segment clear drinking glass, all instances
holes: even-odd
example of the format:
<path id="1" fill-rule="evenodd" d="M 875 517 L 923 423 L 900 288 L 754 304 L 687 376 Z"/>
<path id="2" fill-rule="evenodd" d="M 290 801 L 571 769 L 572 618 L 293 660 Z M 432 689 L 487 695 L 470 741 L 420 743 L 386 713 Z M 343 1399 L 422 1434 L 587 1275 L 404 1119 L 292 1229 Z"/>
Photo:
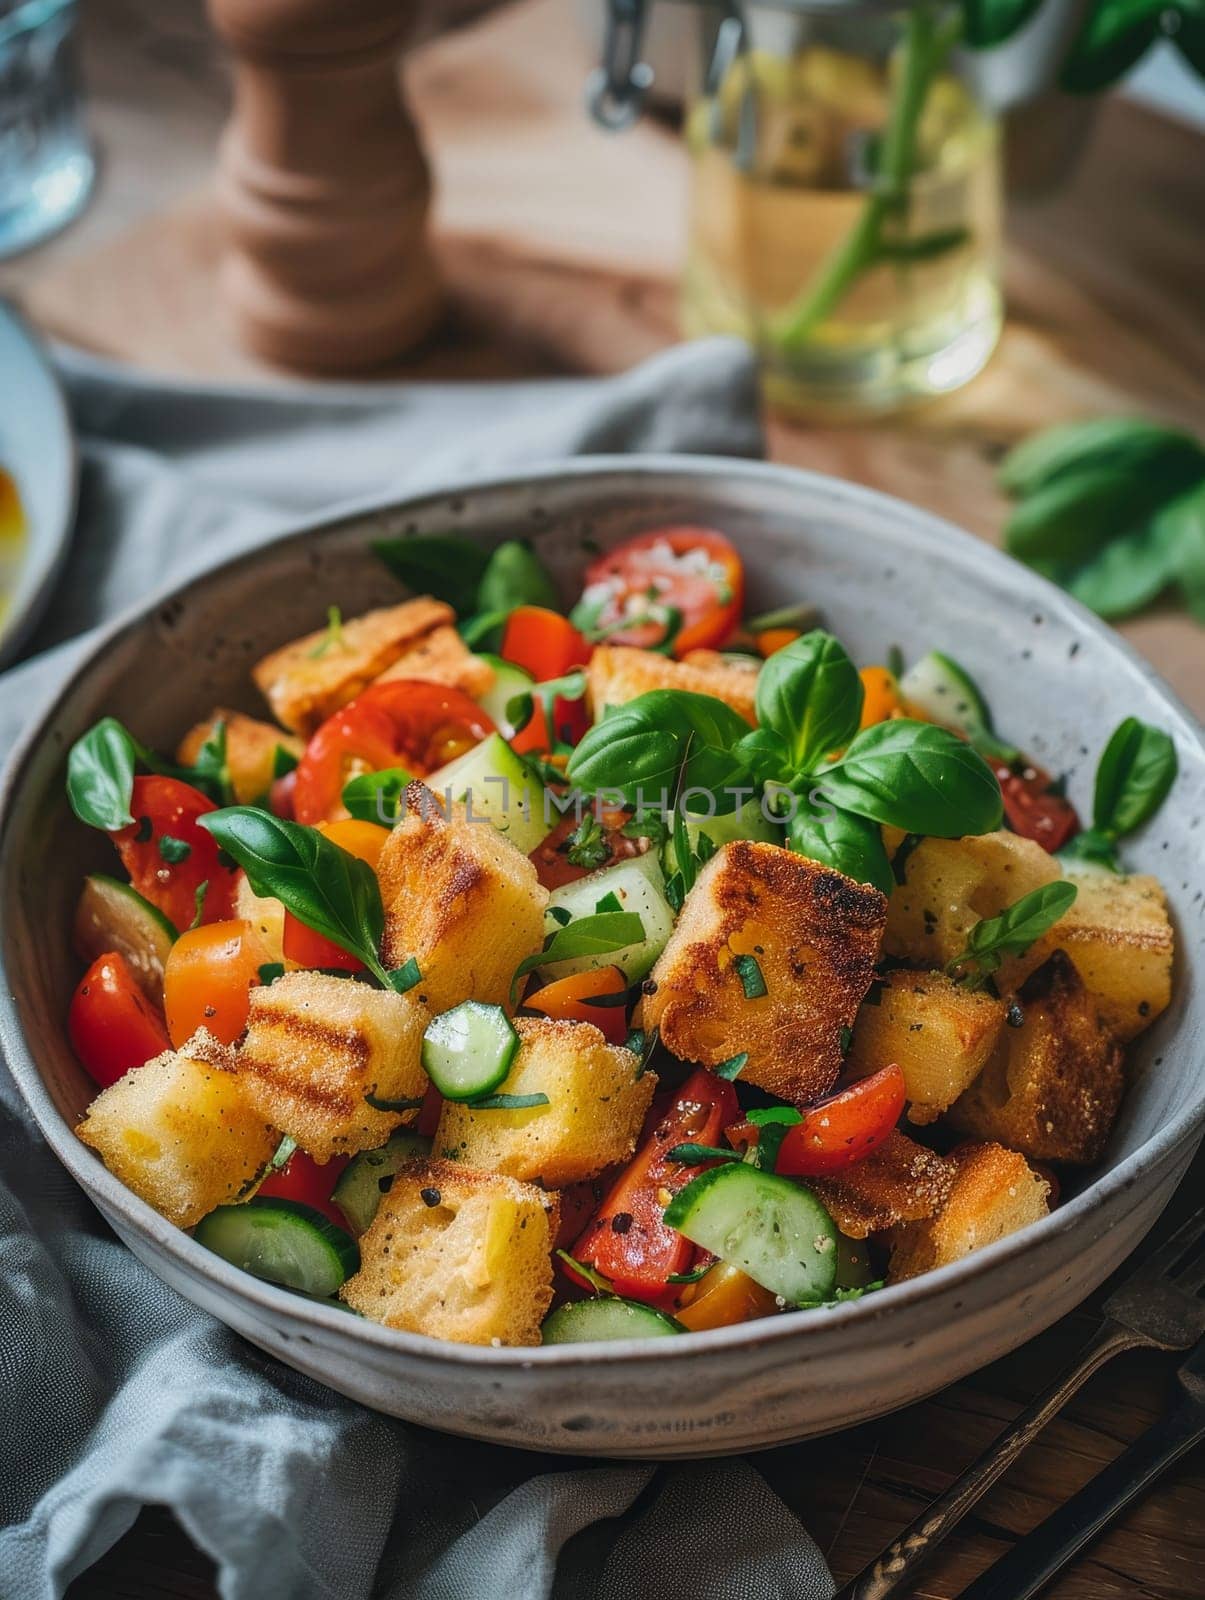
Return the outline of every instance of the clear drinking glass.
<path id="1" fill-rule="evenodd" d="M 82 208 L 93 183 L 95 165 L 83 120 L 75 52 L 76 0 L 0 0 L 0 258 L 24 249 L 66 224 Z"/>

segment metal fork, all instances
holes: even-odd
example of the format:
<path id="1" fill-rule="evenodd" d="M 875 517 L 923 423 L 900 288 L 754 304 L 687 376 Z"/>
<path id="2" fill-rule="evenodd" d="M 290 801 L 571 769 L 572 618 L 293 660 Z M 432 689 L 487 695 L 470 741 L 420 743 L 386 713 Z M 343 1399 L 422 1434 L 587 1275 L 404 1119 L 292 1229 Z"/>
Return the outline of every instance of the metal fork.
<path id="1" fill-rule="evenodd" d="M 833 1600 L 886 1600 L 905 1593 L 917 1568 L 933 1553 L 962 1518 L 1089 1378 L 1116 1355 L 1136 1347 L 1184 1351 L 1205 1334 L 1205 1207 L 1201 1207 L 1112 1294 L 1104 1304 L 1102 1325 L 1075 1361 L 1052 1385 L 1042 1392 L 953 1484 L 867 1567 L 840 1590 Z"/>

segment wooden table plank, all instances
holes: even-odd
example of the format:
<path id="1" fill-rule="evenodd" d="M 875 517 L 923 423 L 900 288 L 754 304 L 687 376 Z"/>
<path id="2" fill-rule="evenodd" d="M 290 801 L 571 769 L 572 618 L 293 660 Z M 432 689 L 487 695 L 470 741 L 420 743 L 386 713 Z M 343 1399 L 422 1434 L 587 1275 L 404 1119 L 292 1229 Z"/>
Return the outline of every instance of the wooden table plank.
<path id="1" fill-rule="evenodd" d="M 451 308 L 440 338 L 397 370 L 416 377 L 619 371 L 677 337 L 675 277 L 685 222 L 686 160 L 672 127 L 650 120 L 622 137 L 602 136 L 580 114 L 580 89 L 588 59 L 560 0 L 527 0 L 466 33 L 434 41 L 408 65 L 407 80 L 437 171 L 439 247 Z M 1200 316 L 1201 217 L 1205 216 L 1205 164 L 1201 137 L 1120 101 L 1102 107 L 1093 145 L 1071 184 L 1045 201 L 1011 208 L 1006 274 L 1010 324 L 987 372 L 961 393 L 900 418 L 852 428 L 769 422 L 773 457 L 847 476 L 906 497 L 991 540 L 1003 514 L 992 471 L 1004 449 L 1039 424 L 1098 411 L 1142 411 L 1198 427 L 1205 412 L 1205 335 Z M 0 265 L 0 292 L 17 294 L 49 332 L 150 368 L 214 376 L 271 377 L 230 343 L 212 293 L 219 234 L 206 182 L 226 99 L 224 67 L 205 30 L 199 0 L 109 0 L 105 8 L 85 8 L 86 65 L 105 162 L 99 198 L 79 225 L 31 256 Z M 1092 1324 L 1085 1309 L 1004 1359 L 930 1400 L 831 1439 L 770 1452 L 758 1464 L 821 1542 L 839 1579 L 849 1576 L 955 1475 L 1071 1354 Z M 1168 1360 L 1134 1353 L 1099 1375 L 986 1499 L 917 1585 L 917 1596 L 947 1599 L 1156 1417 L 1168 1396 Z M 1199 1600 L 1205 1540 L 1205 1467 L 1200 1451 L 1180 1465 L 1049 1592 L 1054 1600 Z M 71 1591 L 77 1600 L 213 1595 L 212 1571 L 162 1509 L 148 1509 L 131 1533 Z M 1202 635 L 1185 617 L 1155 612 L 1124 629 L 1199 712 L 1205 711 Z M 1175 1202 L 1182 1212 L 1205 1178 L 1203 1159 Z"/>

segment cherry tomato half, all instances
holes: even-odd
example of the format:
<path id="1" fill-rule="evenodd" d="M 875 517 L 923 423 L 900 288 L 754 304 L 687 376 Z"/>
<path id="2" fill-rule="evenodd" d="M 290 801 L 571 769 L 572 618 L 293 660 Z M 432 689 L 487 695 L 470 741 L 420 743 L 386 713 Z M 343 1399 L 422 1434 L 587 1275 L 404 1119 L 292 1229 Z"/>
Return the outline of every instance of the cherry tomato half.
<path id="1" fill-rule="evenodd" d="M 626 977 L 618 967 L 607 966 L 556 980 L 524 999 L 524 1007 L 555 1019 L 594 1023 L 612 1045 L 622 1045 L 627 1035 L 627 1013 L 625 1003 L 628 985 Z"/>
<path id="2" fill-rule="evenodd" d="M 519 606 L 511 613 L 506 622 L 500 652 L 502 658 L 523 668 L 538 682 L 545 682 L 562 676 L 589 661 L 593 647 L 571 623 L 557 612 L 539 606 Z M 584 697 L 576 700 L 558 696 L 554 701 L 554 732 L 557 739 L 575 745 L 587 729 L 588 719 Z M 530 721 L 511 738 L 511 745 L 521 753 L 550 750 L 553 744 L 541 704 L 536 701 Z"/>
<path id="3" fill-rule="evenodd" d="M 541 883 L 547 889 L 555 889 L 624 859 L 634 858 L 642 852 L 639 842 L 623 833 L 622 829 L 629 820 L 627 813 L 603 811 L 597 818 L 600 831 L 592 835 L 598 842 L 600 852 L 590 865 L 580 865 L 569 859 L 570 837 L 581 826 L 573 811 L 562 817 L 529 857 L 535 866 Z M 595 814 L 587 810 L 584 815 L 588 817 Z"/>
<path id="4" fill-rule="evenodd" d="M 299 920 L 286 910 L 283 934 L 283 952 L 287 960 L 305 969 L 330 969 L 353 972 L 363 971 L 363 961 Z M 388 828 L 367 821 L 347 818 L 333 822 L 318 824 L 318 830 L 334 843 L 376 870 L 380 855 L 389 834 Z"/>
<path id="5" fill-rule="evenodd" d="M 399 679 L 372 685 L 323 723 L 311 738 L 297 768 L 292 799 L 296 821 L 309 825 L 346 816 L 341 797 L 346 780 L 357 773 L 401 766 L 418 777 L 428 775 L 485 738 L 496 727 L 488 714 L 461 690 L 427 681 Z"/>
<path id="6" fill-rule="evenodd" d="M 335 1184 L 351 1158 L 347 1156 L 334 1156 L 321 1166 L 309 1155 L 299 1149 L 294 1151 L 281 1168 L 270 1173 L 260 1184 L 256 1192 L 260 1196 L 291 1199 L 309 1206 L 317 1211 L 346 1232 L 348 1226 L 347 1219 L 330 1198 Z"/>
<path id="7" fill-rule="evenodd" d="M 1054 791 L 1052 777 L 1041 768 L 1029 763 L 1018 774 L 1004 763 L 992 765 L 1001 787 L 1006 822 L 1015 833 L 1039 843 L 1050 853 L 1057 853 L 1081 827 L 1075 808 L 1060 794 Z"/>
<path id="8" fill-rule="evenodd" d="M 259 969 L 269 958 L 251 921 L 229 920 L 202 926 L 182 934 L 172 947 L 164 971 L 164 1002 L 167 1026 L 172 1045 L 178 1050 L 202 1027 L 225 1044 L 233 1044 L 246 1028 L 250 1006 L 250 989 L 260 982 Z"/>
<path id="9" fill-rule="evenodd" d="M 655 1115 L 651 1131 L 628 1166 L 619 1175 L 598 1212 L 570 1253 L 602 1274 L 620 1295 L 655 1303 L 669 1303 L 677 1287 L 667 1282 L 669 1275 L 682 1272 L 694 1253 L 692 1242 L 664 1223 L 663 1212 L 671 1197 L 704 1168 L 670 1161 L 667 1154 L 678 1144 L 693 1142 L 715 1145 L 721 1130 L 735 1117 L 739 1102 L 730 1082 L 699 1068 Z"/>
<path id="10" fill-rule="evenodd" d="M 843 1170 L 866 1157 L 889 1137 L 903 1111 L 906 1097 L 904 1076 L 898 1065 L 892 1064 L 806 1109 L 800 1122 L 790 1127 L 781 1141 L 774 1171 L 790 1176 L 822 1176 Z M 757 1130 L 745 1122 L 729 1130 L 729 1141 L 739 1148 L 756 1139 Z"/>
<path id="11" fill-rule="evenodd" d="M 232 915 L 238 865 L 222 856 L 214 837 L 198 825 L 198 819 L 218 808 L 197 789 L 175 778 L 153 775 L 134 778 L 130 808 L 135 822 L 111 836 L 135 889 L 159 909 L 182 932 L 196 920 L 198 896 L 202 884 L 206 884 L 200 915 L 202 924 L 227 919 Z"/>
<path id="12" fill-rule="evenodd" d="M 630 539 L 598 559 L 588 568 L 581 605 L 591 611 L 594 625 L 611 643 L 649 647 L 664 643 L 670 626 L 673 656 L 681 658 L 694 649 L 720 647 L 737 628 L 744 605 L 744 575 L 741 560 L 731 542 L 721 533 L 705 527 L 682 526 L 657 529 Z"/>
<path id="13" fill-rule="evenodd" d="M 73 1049 L 92 1079 L 103 1088 L 117 1082 L 130 1070 L 141 1066 L 169 1049 L 168 1035 L 162 1017 L 146 996 L 123 956 L 117 953 L 106 953 L 97 958 L 77 987 L 68 1012 L 68 1031 Z"/>

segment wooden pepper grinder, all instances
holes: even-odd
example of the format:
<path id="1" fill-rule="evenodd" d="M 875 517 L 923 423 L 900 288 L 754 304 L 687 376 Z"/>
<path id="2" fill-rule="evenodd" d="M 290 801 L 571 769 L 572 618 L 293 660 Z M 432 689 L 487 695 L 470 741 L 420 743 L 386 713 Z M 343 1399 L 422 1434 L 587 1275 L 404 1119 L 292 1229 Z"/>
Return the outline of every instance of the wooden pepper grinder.
<path id="1" fill-rule="evenodd" d="M 229 235 L 219 288 L 242 342 L 262 358 L 290 367 L 331 374 L 380 367 L 428 334 L 441 311 L 438 281 L 424 232 L 431 188 L 426 160 L 401 97 L 397 60 L 418 0 L 207 0 L 212 21 L 235 55 L 235 107 L 220 147 L 217 187 Z"/>

